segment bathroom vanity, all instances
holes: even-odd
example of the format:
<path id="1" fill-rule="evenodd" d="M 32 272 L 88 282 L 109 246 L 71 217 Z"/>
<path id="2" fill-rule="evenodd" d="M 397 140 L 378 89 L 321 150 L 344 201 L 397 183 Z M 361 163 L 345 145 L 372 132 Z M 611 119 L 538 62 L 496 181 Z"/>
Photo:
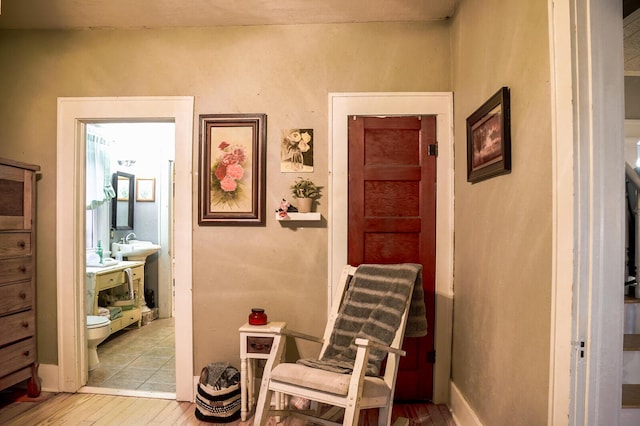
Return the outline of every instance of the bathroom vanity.
<path id="1" fill-rule="evenodd" d="M 141 310 L 143 298 L 144 280 L 144 261 L 120 261 L 117 265 L 104 267 L 86 267 L 86 275 L 87 303 L 91 303 L 89 315 L 99 315 L 99 302 L 101 298 L 109 301 L 109 306 L 122 307 L 122 316 L 111 320 L 111 334 L 137 322 L 139 328 L 141 324 Z M 131 268 L 131 275 L 133 294 L 131 300 L 125 296 L 129 293 L 129 284 L 125 270 Z"/>

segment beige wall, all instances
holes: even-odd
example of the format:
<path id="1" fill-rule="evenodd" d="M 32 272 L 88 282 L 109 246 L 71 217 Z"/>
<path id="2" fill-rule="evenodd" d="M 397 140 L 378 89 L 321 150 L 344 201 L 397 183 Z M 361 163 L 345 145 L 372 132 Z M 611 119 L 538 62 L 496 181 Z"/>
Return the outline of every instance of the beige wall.
<path id="1" fill-rule="evenodd" d="M 508 2 L 496 0 L 468 0 L 460 3 L 452 28 L 453 88 L 455 95 L 455 283 L 452 377 L 455 384 L 482 422 L 487 425 L 540 425 L 547 423 L 550 323 L 550 300 L 552 251 L 551 240 L 551 193 L 552 187 L 547 2 Z M 466 182 L 466 118 L 502 86 L 511 88 L 512 173 L 472 185 Z"/>
<path id="2" fill-rule="evenodd" d="M 251 306 L 264 307 L 272 320 L 284 320 L 305 332 L 320 332 L 325 319 L 327 282 L 327 231 L 326 226 L 292 229 L 281 226 L 272 216 L 280 198 L 289 196 L 288 186 L 297 175 L 280 173 L 278 164 L 280 132 L 282 128 L 302 127 L 315 129 L 315 173 L 308 175 L 320 184 L 327 185 L 327 93 L 332 92 L 382 91 L 450 91 L 449 25 L 445 23 L 426 24 L 362 24 L 241 27 L 206 29 L 59 31 L 0 31 L 0 156 L 42 165 L 42 177 L 38 184 L 38 292 L 39 362 L 57 364 L 55 252 L 55 235 L 56 169 L 56 97 L 83 96 L 195 95 L 195 130 L 201 113 L 267 113 L 267 227 L 194 227 L 194 302 L 195 374 L 208 361 L 238 361 L 237 328 L 245 322 Z M 318 207 L 324 218 L 329 218 L 326 193 Z M 197 154 L 198 140 L 197 129 L 192 146 Z"/>

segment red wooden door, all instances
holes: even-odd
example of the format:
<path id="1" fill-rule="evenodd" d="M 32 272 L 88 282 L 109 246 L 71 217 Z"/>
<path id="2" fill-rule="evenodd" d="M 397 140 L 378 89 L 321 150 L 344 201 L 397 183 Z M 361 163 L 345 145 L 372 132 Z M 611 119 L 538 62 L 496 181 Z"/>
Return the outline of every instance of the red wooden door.
<path id="1" fill-rule="evenodd" d="M 421 338 L 405 338 L 404 348 L 408 355 L 401 360 L 396 389 L 396 400 L 431 400 L 433 393 L 433 374 L 435 303 L 436 157 L 428 154 L 429 145 L 436 145 L 436 116 L 407 117 L 349 117 L 349 197 L 348 220 L 348 263 L 355 266 L 364 263 L 419 263 L 423 265 L 423 284 L 427 311 L 428 335 Z"/>

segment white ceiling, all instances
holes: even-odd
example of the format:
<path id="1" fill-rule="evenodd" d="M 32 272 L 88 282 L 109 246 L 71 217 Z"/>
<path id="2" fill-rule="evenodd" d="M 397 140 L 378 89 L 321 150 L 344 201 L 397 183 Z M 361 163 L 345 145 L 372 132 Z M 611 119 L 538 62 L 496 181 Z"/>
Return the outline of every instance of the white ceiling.
<path id="1" fill-rule="evenodd" d="M 332 23 L 393 21 L 425 21 L 440 20 L 452 15 L 458 0 L 4 0 L 1 5 L 0 16 L 0 29 L 57 29 L 102 28 L 204 27 L 211 26 Z"/>

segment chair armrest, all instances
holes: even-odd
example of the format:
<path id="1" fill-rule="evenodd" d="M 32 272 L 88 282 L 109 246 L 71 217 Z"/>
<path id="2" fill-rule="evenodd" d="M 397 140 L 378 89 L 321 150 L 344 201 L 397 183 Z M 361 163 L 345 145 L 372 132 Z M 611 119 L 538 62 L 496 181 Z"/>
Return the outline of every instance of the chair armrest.
<path id="1" fill-rule="evenodd" d="M 323 339 L 316 336 L 311 335 L 295 331 L 296 330 L 285 329 L 281 329 L 276 333 L 286 336 L 303 339 L 305 340 L 322 344 L 324 341 Z"/>
<path id="2" fill-rule="evenodd" d="M 399 349 L 368 340 L 369 339 L 356 338 L 354 343 L 358 346 L 369 347 L 395 354 L 402 356 L 406 356 L 406 351 Z"/>

